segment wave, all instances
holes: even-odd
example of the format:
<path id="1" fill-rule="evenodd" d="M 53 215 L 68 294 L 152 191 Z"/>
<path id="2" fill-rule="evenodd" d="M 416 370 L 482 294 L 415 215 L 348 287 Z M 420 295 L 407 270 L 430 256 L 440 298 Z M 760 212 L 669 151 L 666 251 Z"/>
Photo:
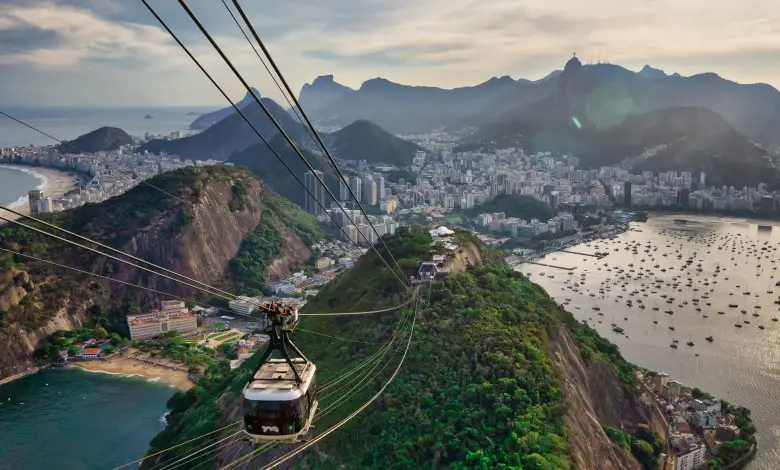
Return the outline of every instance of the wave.
<path id="1" fill-rule="evenodd" d="M 48 177 L 31 169 L 20 166 L 4 164 L 3 167 L 23 172 L 32 176 L 39 180 L 39 184 L 34 188 L 39 190 L 44 191 L 49 188 L 49 181 Z M 16 205 L 20 205 L 26 203 L 28 199 L 28 195 L 26 193 L 10 204 L 12 206 Z"/>

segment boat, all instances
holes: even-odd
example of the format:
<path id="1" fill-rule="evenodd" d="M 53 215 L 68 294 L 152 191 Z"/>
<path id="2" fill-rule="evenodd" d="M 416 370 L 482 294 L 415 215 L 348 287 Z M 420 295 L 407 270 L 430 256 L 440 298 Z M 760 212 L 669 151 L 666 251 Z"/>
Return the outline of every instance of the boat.
<path id="1" fill-rule="evenodd" d="M 714 340 L 712 336 L 709 336 L 704 339 L 709 342 L 713 342 Z"/>

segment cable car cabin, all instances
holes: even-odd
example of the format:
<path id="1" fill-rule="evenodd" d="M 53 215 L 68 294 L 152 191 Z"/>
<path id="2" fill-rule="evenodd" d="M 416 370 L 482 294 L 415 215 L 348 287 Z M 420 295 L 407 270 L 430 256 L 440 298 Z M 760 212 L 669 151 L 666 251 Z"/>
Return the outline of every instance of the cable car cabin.
<path id="1" fill-rule="evenodd" d="M 244 416 L 245 430 L 249 436 L 257 441 L 295 442 L 308 433 L 317 406 L 315 374 L 316 366 L 302 358 L 291 359 L 302 382 L 298 386 L 290 364 L 284 359 L 271 359 L 262 364 L 244 390 Z"/>

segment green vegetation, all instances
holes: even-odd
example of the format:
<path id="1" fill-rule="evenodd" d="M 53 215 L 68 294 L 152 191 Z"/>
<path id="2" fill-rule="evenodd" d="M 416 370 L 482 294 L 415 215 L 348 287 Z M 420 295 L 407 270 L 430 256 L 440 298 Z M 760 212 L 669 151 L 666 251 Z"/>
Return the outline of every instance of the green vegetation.
<path id="1" fill-rule="evenodd" d="M 264 203 L 276 216 L 280 222 L 294 231 L 308 247 L 320 241 L 323 235 L 321 226 L 314 217 L 302 210 L 299 206 L 287 199 L 279 197 L 271 197 Z"/>
<path id="2" fill-rule="evenodd" d="M 492 200 L 486 203 L 465 211 L 466 214 L 473 217 L 481 213 L 491 213 L 504 212 L 506 217 L 518 217 L 525 220 L 530 220 L 535 218 L 541 221 L 546 222 L 555 215 L 555 209 L 541 201 L 530 196 L 512 194 L 510 195 L 499 195 Z"/>
<path id="3" fill-rule="evenodd" d="M 245 198 L 247 193 L 247 188 L 243 182 L 239 181 L 231 186 L 231 196 L 228 203 L 228 207 L 231 212 L 238 212 L 243 210 L 246 206 L 245 202 Z"/>
<path id="4" fill-rule="evenodd" d="M 179 336 L 178 332 L 171 331 L 155 339 L 160 349 L 159 355 L 181 362 L 187 366 L 190 370 L 201 370 L 216 365 L 215 357 L 216 350 L 189 341 Z"/>
<path id="5" fill-rule="evenodd" d="M 75 344 L 82 343 L 92 338 L 97 339 L 107 339 L 111 341 L 106 345 L 104 350 L 106 354 L 110 354 L 118 347 L 127 346 L 128 340 L 115 333 L 110 334 L 103 328 L 99 326 L 95 328 L 80 328 L 69 330 L 58 330 L 40 343 L 38 348 L 35 353 L 36 358 L 43 361 L 48 361 L 54 359 L 59 355 L 59 351 L 67 350 L 70 356 L 74 356 L 79 351 Z"/>
<path id="6" fill-rule="evenodd" d="M 268 209 L 264 209 L 260 222 L 244 239 L 234 259 L 229 263 L 234 279 L 242 292 L 246 292 L 253 296 L 261 293 L 266 281 L 268 267 L 275 257 L 280 254 L 284 246 L 284 237 L 275 224 L 274 213 Z"/>
<path id="7" fill-rule="evenodd" d="M 317 456 L 306 460 L 314 470 L 349 468 L 399 468 L 563 469 L 576 467 L 566 437 L 562 371 L 555 364 L 556 338 L 569 329 L 589 362 L 604 360 L 614 365 L 627 387 L 635 383 L 634 368 L 621 357 L 616 347 L 559 307 L 544 291 L 519 273 L 501 264 L 475 265 L 463 273 L 455 273 L 432 284 L 429 303 L 420 302 L 413 339 L 401 371 L 379 400 L 319 445 Z M 389 339 L 404 311 L 357 317 L 303 317 L 303 329 L 346 337 L 349 341 L 297 332 L 295 341 L 318 366 L 318 383 L 323 384 L 343 373 L 377 350 L 377 345 Z M 250 375 L 253 361 L 233 372 L 224 372 L 187 393 L 175 396 L 169 404 L 174 411 L 168 427 L 153 440 L 150 452 L 173 445 L 226 424 L 241 412 L 237 396 L 228 392 L 239 392 Z M 350 270 L 323 288 L 304 308 L 304 313 L 368 309 L 401 303 L 406 293 L 373 253 L 368 253 Z M 431 254 L 431 240 L 425 228 L 406 230 L 384 240 L 400 264 L 411 266 Z M 373 394 L 394 366 L 359 389 L 333 413 L 318 415 L 317 428 L 326 429 Z M 644 462 L 651 462 L 661 448 L 657 437 L 648 430 L 637 429 L 625 445 Z M 165 456 L 169 461 L 196 448 L 195 444 L 183 446 Z M 321 410 L 345 395 L 341 391 L 334 396 L 320 396 Z M 360 383 L 352 380 L 343 387 L 345 392 Z M 485 248 L 472 239 L 480 250 Z"/>
<path id="8" fill-rule="evenodd" d="M 365 160 L 371 163 L 382 163 L 395 165 L 403 167 L 411 165 L 416 152 L 423 149 L 415 143 L 401 139 L 387 132 L 378 125 L 366 120 L 357 120 L 351 124 L 325 137 L 334 155 L 347 160 Z"/>
<path id="9" fill-rule="evenodd" d="M 651 430 L 645 425 L 639 425 L 633 434 L 608 426 L 603 426 L 604 431 L 611 440 L 633 454 L 636 459 L 642 464 L 645 470 L 654 470 L 658 468 L 659 461 L 658 458 L 664 447 L 663 440 L 658 434 Z"/>
<path id="10" fill-rule="evenodd" d="M 260 359 L 260 355 L 256 354 L 237 369 L 233 370 L 223 363 L 219 363 L 211 369 L 212 375 L 199 381 L 197 385 L 189 391 L 175 393 L 166 406 L 171 410 L 166 427 L 151 441 L 148 453 L 153 453 L 212 431 L 235 420 L 235 418 L 227 419 L 223 418 L 219 399 L 227 392 L 237 393 L 241 391 L 251 376 Z M 184 455 L 203 447 L 202 441 L 197 441 L 177 448 L 162 455 L 163 460 L 171 462 Z M 141 469 L 147 469 L 153 467 L 154 461 L 150 459 L 142 464 Z"/>

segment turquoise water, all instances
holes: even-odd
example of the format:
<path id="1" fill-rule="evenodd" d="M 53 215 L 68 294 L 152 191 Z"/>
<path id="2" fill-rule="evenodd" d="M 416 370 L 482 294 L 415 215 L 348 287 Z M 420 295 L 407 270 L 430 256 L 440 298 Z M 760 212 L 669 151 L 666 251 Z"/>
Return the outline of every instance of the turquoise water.
<path id="1" fill-rule="evenodd" d="M 172 388 L 135 377 L 127 377 L 76 370 L 49 370 L 0 386 L 0 469 L 26 470 L 50 468 L 73 470 L 110 469 L 145 455 L 149 441 L 164 427 L 161 421 L 167 400 L 176 391 Z"/>

